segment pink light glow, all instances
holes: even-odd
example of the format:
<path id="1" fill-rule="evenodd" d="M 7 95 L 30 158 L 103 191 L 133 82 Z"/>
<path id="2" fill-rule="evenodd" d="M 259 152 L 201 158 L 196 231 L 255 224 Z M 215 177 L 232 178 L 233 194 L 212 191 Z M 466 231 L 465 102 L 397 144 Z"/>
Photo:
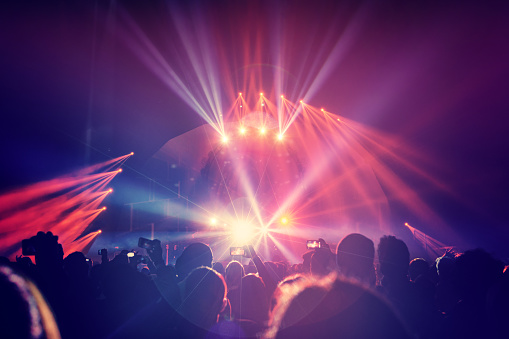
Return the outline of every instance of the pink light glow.
<path id="1" fill-rule="evenodd" d="M 21 240 L 34 236 L 38 231 L 51 232 L 59 236 L 59 241 L 66 249 L 83 249 L 98 233 L 94 233 L 81 239 L 77 244 L 75 240 L 105 208 L 98 208 L 111 190 L 103 191 L 118 172 L 92 173 L 99 169 L 114 166 L 124 162 L 127 156 L 125 156 L 80 170 L 70 175 L 39 183 L 15 190 L 0 197 L 2 204 L 0 208 L 3 217 L 0 221 L 0 230 L 3 234 L 0 251 L 12 259 L 21 252 Z"/>

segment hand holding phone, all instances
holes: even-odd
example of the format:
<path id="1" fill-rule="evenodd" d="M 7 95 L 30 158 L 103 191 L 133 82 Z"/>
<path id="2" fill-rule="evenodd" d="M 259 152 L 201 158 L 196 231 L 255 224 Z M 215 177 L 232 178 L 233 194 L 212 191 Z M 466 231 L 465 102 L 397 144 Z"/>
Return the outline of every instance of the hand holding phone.
<path id="1" fill-rule="evenodd" d="M 242 247 L 230 247 L 230 255 L 233 256 L 245 256 L 245 249 Z"/>

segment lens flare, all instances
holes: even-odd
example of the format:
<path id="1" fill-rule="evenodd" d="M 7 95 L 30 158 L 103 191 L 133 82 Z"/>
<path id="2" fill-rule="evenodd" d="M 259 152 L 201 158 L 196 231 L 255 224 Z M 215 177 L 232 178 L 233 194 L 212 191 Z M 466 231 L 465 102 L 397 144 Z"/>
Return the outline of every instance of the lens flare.
<path id="1" fill-rule="evenodd" d="M 254 229 L 253 225 L 247 222 L 238 222 L 232 226 L 232 237 L 235 245 L 236 244 L 240 245 L 244 245 L 247 243 L 253 238 L 254 234 Z"/>

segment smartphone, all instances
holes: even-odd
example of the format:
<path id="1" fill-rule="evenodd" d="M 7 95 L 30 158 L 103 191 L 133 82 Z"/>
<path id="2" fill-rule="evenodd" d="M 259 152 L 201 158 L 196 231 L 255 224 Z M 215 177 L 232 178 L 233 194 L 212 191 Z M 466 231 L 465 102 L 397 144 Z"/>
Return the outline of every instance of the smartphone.
<path id="1" fill-rule="evenodd" d="M 230 247 L 230 255 L 233 256 L 243 256 L 245 255 L 245 251 L 243 247 Z"/>
<path id="2" fill-rule="evenodd" d="M 36 255 L 36 251 L 34 243 L 35 242 L 31 239 L 26 239 L 22 240 L 22 255 L 27 256 L 32 256 Z"/>
<path id="3" fill-rule="evenodd" d="M 307 241 L 306 245 L 308 250 L 312 249 L 316 249 L 321 247 L 320 242 L 317 240 L 307 240 Z"/>

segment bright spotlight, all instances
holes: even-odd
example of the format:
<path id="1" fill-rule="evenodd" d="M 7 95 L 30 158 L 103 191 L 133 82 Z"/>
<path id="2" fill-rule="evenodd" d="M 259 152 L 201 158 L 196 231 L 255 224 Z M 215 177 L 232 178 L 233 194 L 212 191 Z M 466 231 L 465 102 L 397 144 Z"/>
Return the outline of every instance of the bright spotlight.
<path id="1" fill-rule="evenodd" d="M 131 152 L 130 154 L 131 156 L 134 155 L 134 152 Z"/>
<path id="2" fill-rule="evenodd" d="M 262 135 L 266 133 L 266 129 L 263 127 L 261 128 L 260 129 L 260 134 L 262 134 Z"/>
<path id="3" fill-rule="evenodd" d="M 263 93 L 260 93 L 260 96 L 263 96 Z"/>
<path id="4" fill-rule="evenodd" d="M 112 191 L 114 190 L 110 188 L 108 191 L 110 193 L 114 192 Z"/>
<path id="5" fill-rule="evenodd" d="M 224 135 L 222 138 L 222 142 L 224 143 L 228 143 L 229 139 L 228 136 Z"/>
<path id="6" fill-rule="evenodd" d="M 241 108 L 244 106 L 240 105 L 240 109 Z"/>
<path id="7" fill-rule="evenodd" d="M 284 97 L 284 95 L 281 95 L 282 100 Z"/>
<path id="8" fill-rule="evenodd" d="M 284 216 L 280 219 L 280 223 L 283 225 L 287 225 L 289 222 L 289 218 L 285 216 Z"/>
<path id="9" fill-rule="evenodd" d="M 303 102 L 303 100 L 300 100 L 301 105 Z"/>
<path id="10" fill-rule="evenodd" d="M 122 168 L 119 168 L 117 172 L 120 172 L 118 173 L 122 172 Z"/>
<path id="11" fill-rule="evenodd" d="M 239 92 L 239 96 L 242 96 L 242 92 Z"/>
<path id="12" fill-rule="evenodd" d="M 240 135 L 241 134 L 245 134 L 246 132 L 246 128 L 244 127 L 240 127 L 239 130 Z"/>
<path id="13" fill-rule="evenodd" d="M 253 236 L 253 226 L 250 224 L 246 222 L 239 222 L 234 225 L 233 224 L 232 235 L 234 243 L 241 245 L 245 244 L 250 241 Z"/>
<path id="14" fill-rule="evenodd" d="M 102 210 L 106 210 L 106 207 L 102 207 Z"/>
<path id="15" fill-rule="evenodd" d="M 269 232 L 268 227 L 263 227 L 261 228 L 261 232 L 263 235 L 267 235 Z"/>
<path id="16" fill-rule="evenodd" d="M 281 133 L 282 134 L 278 134 L 277 139 L 280 141 L 284 140 L 283 139 L 283 134 Z"/>
<path id="17" fill-rule="evenodd" d="M 218 222 L 216 218 L 215 217 L 211 217 L 213 218 L 210 218 L 210 225 L 214 226 L 217 225 L 217 221 Z"/>
<path id="18" fill-rule="evenodd" d="M 102 233 L 102 230 L 98 230 L 98 233 Z"/>
<path id="19" fill-rule="evenodd" d="M 324 112 L 324 109 L 322 107 L 321 111 Z"/>

